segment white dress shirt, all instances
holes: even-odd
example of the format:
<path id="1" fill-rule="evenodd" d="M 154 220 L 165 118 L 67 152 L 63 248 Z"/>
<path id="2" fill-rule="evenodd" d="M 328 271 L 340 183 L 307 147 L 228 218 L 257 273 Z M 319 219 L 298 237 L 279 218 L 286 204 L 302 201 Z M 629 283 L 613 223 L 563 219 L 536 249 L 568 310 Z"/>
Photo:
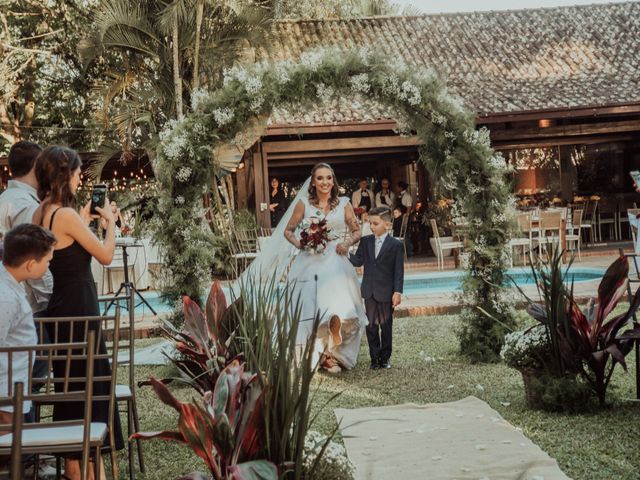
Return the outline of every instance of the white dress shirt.
<path id="1" fill-rule="evenodd" d="M 359 207 L 362 196 L 362 191 L 361 189 L 357 189 L 357 190 L 353 192 L 351 200 L 352 206 L 355 208 Z M 375 207 L 375 198 L 372 191 L 369 189 L 364 190 L 366 191 L 371 203 L 371 207 Z"/>
<path id="2" fill-rule="evenodd" d="M 382 191 L 376 193 L 375 202 L 375 206 L 378 207 L 387 206 L 391 209 L 393 209 L 395 205 L 396 195 L 389 189 L 386 194 L 383 195 Z"/>
<path id="3" fill-rule="evenodd" d="M 407 210 L 408 211 L 410 210 L 413 204 L 413 199 L 411 195 L 408 191 L 404 190 L 400 193 L 400 197 L 401 203 Z"/>
<path id="4" fill-rule="evenodd" d="M 19 180 L 9 180 L 8 187 L 0 196 L 0 233 L 4 235 L 8 231 L 19 224 L 32 223 L 33 215 L 40 203 L 38 198 L 36 189 L 29 185 Z M 52 276 L 48 270 L 41 280 L 29 281 L 25 286 L 28 300 L 33 312 L 40 312 L 46 308 L 52 291 L 53 285 Z"/>
<path id="5" fill-rule="evenodd" d="M 379 237 L 375 236 L 375 257 L 377 258 L 380 252 L 382 246 L 388 234 L 389 233 L 385 233 Z"/>
<path id="6" fill-rule="evenodd" d="M 0 346 L 4 347 L 11 346 L 37 345 L 38 341 L 32 312 L 23 287 L 6 269 L 0 262 Z M 29 369 L 28 354 L 13 355 L 12 382 L 24 382 L 26 391 Z M 0 358 L 0 396 L 8 396 L 8 356 L 4 353 Z M 31 407 L 31 401 L 25 401 L 23 412 L 28 413 Z M 12 407 L 2 407 L 2 411 L 13 411 Z"/>

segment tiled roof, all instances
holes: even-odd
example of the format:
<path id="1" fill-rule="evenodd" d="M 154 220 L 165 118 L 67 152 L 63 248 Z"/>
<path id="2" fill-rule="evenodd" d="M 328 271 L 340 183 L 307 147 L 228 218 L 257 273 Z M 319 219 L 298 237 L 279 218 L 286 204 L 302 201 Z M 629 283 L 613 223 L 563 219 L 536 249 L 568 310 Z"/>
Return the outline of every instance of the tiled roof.
<path id="1" fill-rule="evenodd" d="M 298 59 L 302 52 L 323 46 L 344 47 L 370 46 L 395 57 L 401 56 L 407 64 L 434 69 L 445 79 L 450 90 L 464 99 L 466 106 L 481 115 L 485 114 L 607 105 L 640 103 L 640 1 L 608 4 L 509 11 L 500 11 L 396 17 L 379 17 L 347 20 L 333 19 L 309 21 L 281 21 L 276 23 L 271 51 L 265 55 L 274 60 Z M 330 106 L 322 106 L 304 114 L 276 110 L 270 120 L 271 124 L 326 123 L 388 118 L 386 110 L 367 101 L 353 103 L 352 99 L 340 99 Z"/>

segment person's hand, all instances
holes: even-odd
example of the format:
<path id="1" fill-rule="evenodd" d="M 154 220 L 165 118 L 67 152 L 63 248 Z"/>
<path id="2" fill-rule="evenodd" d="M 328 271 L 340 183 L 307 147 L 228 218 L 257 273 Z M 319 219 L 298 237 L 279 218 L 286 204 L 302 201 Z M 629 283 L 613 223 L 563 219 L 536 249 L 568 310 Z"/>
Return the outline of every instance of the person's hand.
<path id="1" fill-rule="evenodd" d="M 392 299 L 392 307 L 394 308 L 401 304 L 401 294 L 397 292 L 393 294 Z"/>
<path id="2" fill-rule="evenodd" d="M 98 213 L 100 218 L 104 219 L 107 223 L 115 223 L 114 215 L 111 208 L 103 206 L 104 207 L 97 207 L 96 205 L 95 209 Z M 109 203 L 108 198 L 105 202 L 105 205 L 109 205 Z"/>
<path id="3" fill-rule="evenodd" d="M 345 242 L 341 242 L 343 243 L 339 243 L 336 247 L 336 252 L 340 255 L 347 255 L 349 250 L 349 245 Z"/>

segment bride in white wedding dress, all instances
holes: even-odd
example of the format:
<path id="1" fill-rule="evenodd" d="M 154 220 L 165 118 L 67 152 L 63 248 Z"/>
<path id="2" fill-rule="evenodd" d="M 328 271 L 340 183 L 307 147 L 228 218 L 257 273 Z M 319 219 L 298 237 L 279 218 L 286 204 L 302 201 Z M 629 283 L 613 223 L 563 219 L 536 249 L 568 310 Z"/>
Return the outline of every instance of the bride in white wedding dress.
<path id="1" fill-rule="evenodd" d="M 292 264 L 286 281 L 293 286 L 295 296 L 300 299 L 302 310 L 298 343 L 304 343 L 310 335 L 315 315 L 320 315 L 315 352 L 321 367 L 333 372 L 353 368 L 356 363 L 362 335 L 367 321 L 361 298 L 359 282 L 354 268 L 347 258 L 349 248 L 360 240 L 360 227 L 348 198 L 338 196 L 338 187 L 333 170 L 328 164 L 320 163 L 313 168 L 306 192 L 300 192 L 293 207 L 293 211 L 284 231 L 284 236 L 299 252 Z M 319 254 L 302 249 L 297 231 L 300 221 L 312 217 L 326 220 L 332 239 L 323 253 Z"/>

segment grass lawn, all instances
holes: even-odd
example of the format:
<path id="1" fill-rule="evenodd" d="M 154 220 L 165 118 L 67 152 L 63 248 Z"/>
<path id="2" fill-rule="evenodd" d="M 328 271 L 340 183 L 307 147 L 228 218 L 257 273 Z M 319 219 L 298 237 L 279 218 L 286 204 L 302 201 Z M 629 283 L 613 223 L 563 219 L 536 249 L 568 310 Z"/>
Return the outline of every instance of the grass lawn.
<path id="1" fill-rule="evenodd" d="M 566 474 L 577 480 L 636 480 L 640 471 L 640 437 L 637 431 L 640 421 L 640 403 L 631 401 L 635 396 L 635 360 L 633 352 L 627 357 L 630 369 L 628 374 L 618 367 L 607 398 L 614 406 L 596 414 L 580 415 L 553 414 L 529 410 L 525 407 L 522 381 L 519 373 L 502 365 L 471 365 L 457 355 L 457 342 L 454 332 L 457 321 L 456 315 L 397 319 L 394 325 L 394 350 L 391 371 L 369 371 L 368 351 L 364 337 L 357 369 L 335 376 L 320 373 L 315 379 L 321 390 L 318 396 L 319 404 L 337 391 L 342 393 L 330 407 L 352 408 L 398 404 L 408 402 L 421 403 L 454 401 L 472 394 L 485 400 L 505 418 L 557 460 Z M 204 464 L 183 446 L 157 440 L 144 442 L 147 473 L 136 477 L 142 479 L 172 479 L 195 470 L 204 470 Z M 142 428 L 148 431 L 175 427 L 177 417 L 173 410 L 161 404 L 149 387 L 139 391 L 139 406 Z M 168 367 L 137 367 L 137 377 L 142 380 L 150 375 L 161 377 L 169 373 Z M 321 414 L 315 429 L 326 432 L 336 425 L 331 408 Z M 195 392 L 187 388 L 173 388 L 178 397 L 184 400 L 192 398 Z M 126 471 L 126 455 L 121 452 L 121 473 Z"/>

